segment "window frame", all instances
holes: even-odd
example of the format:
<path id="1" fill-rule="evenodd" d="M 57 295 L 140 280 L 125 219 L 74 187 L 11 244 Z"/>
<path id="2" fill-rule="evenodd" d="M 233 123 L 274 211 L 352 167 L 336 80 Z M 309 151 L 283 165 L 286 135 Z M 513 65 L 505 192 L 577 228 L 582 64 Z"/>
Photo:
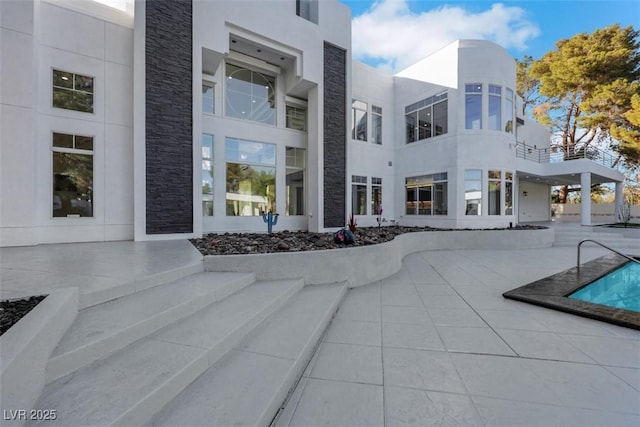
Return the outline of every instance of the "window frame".
<path id="1" fill-rule="evenodd" d="M 214 193 L 215 177 L 214 170 L 215 172 L 214 156 L 215 138 L 213 134 L 202 132 L 202 144 L 201 148 L 202 152 L 202 162 L 201 173 L 207 170 L 211 177 L 211 183 L 209 192 L 205 193 L 205 184 L 203 180 L 201 195 L 202 197 L 202 213 L 203 217 L 211 217 L 215 215 Z M 205 152 L 204 150 L 205 146 L 204 141 L 205 137 L 211 137 L 211 151 L 209 156 L 205 156 Z M 205 162 L 209 162 L 209 168 L 205 170 Z M 210 203 L 210 210 L 206 210 L 206 205 Z"/>
<path id="2" fill-rule="evenodd" d="M 224 117 L 229 118 L 238 119 L 275 127 L 278 125 L 278 77 L 277 73 L 267 72 L 235 60 L 229 60 L 224 63 L 224 91 L 225 95 L 224 110 Z M 249 84 L 250 93 L 237 90 L 230 87 L 229 80 L 233 80 L 233 72 L 245 71 L 250 73 L 250 81 L 239 79 Z M 241 96 L 248 97 L 250 110 L 248 115 L 243 116 L 244 112 L 236 113 L 231 113 L 237 109 L 231 104 L 231 91 Z M 264 120 L 254 117 L 254 105 L 260 101 L 273 102 L 273 106 L 269 107 L 269 114 L 264 116 L 270 120 Z M 253 83 L 255 74 L 259 76 L 267 82 L 267 86 L 263 86 L 267 91 L 267 98 L 253 94 L 254 86 L 261 86 L 263 85 Z M 238 68 L 230 73 L 229 67 Z M 273 95 L 273 100 L 269 93 L 270 88 Z M 268 86 L 272 83 L 272 87 Z"/>
<path id="3" fill-rule="evenodd" d="M 425 216 L 429 217 L 436 216 L 448 216 L 448 172 L 436 173 L 409 177 L 405 177 L 405 214 L 415 216 Z M 443 195 L 443 208 L 439 210 L 436 202 L 438 189 L 439 188 Z M 408 194 L 411 192 L 414 195 L 413 200 L 409 200 Z M 423 199 L 420 195 L 429 196 Z"/>
<path id="4" fill-rule="evenodd" d="M 307 179 L 306 175 L 307 165 L 307 152 L 306 148 L 285 146 L 285 192 L 286 190 L 285 199 L 285 216 L 303 216 L 306 214 L 307 198 Z M 290 187 L 287 182 L 287 179 L 290 171 L 302 172 L 303 185 L 302 186 L 303 190 L 302 205 L 301 212 L 294 214 L 290 213 L 291 209 L 290 196 Z M 302 166 L 294 164 L 289 164 L 289 159 L 292 157 L 288 155 L 288 150 L 296 150 L 296 153 L 302 151 L 304 155 Z M 297 154 L 294 158 L 298 159 Z"/>
<path id="5" fill-rule="evenodd" d="M 52 131 L 50 139 L 51 143 L 50 147 L 51 151 L 50 163 L 51 167 L 51 209 L 50 213 L 52 219 L 56 220 L 73 219 L 95 219 L 95 213 L 94 181 L 95 177 L 95 135 L 87 135 L 57 131 Z M 66 216 L 59 215 L 55 215 L 54 210 L 56 191 L 62 190 L 55 190 L 56 186 L 56 182 L 55 177 L 56 173 L 55 168 L 55 153 L 84 156 L 91 156 L 91 173 L 90 194 L 90 203 L 91 215 L 71 214 L 67 213 Z M 55 146 L 55 135 L 72 136 L 72 147 Z M 91 138 L 91 150 L 75 147 L 77 137 L 87 138 Z"/>
<path id="6" fill-rule="evenodd" d="M 445 91 L 421 100 L 405 107 L 405 144 L 422 141 L 439 136 L 448 134 L 448 92 Z M 442 132 L 438 133 L 434 122 L 435 115 L 434 110 L 445 104 L 445 125 Z M 429 130 L 427 132 L 420 127 L 420 123 L 421 113 L 427 114 L 429 118 Z"/>
<path id="7" fill-rule="evenodd" d="M 63 110 L 79 112 L 80 113 L 95 115 L 95 83 L 96 77 L 91 75 L 86 75 L 52 67 L 51 79 L 51 91 L 52 97 L 51 102 L 52 108 Z M 56 89 L 70 92 L 72 95 L 75 94 L 91 95 L 91 106 L 90 111 L 88 111 L 56 105 L 56 99 L 55 95 Z M 72 77 L 72 88 L 55 85 L 56 77 L 56 73 L 61 73 L 70 74 Z M 91 92 L 81 90 L 76 88 L 76 77 L 83 77 L 81 78 L 91 79 Z"/>
<path id="8" fill-rule="evenodd" d="M 365 176 L 356 175 L 352 175 L 352 192 L 351 194 L 352 200 L 351 212 L 355 217 L 356 215 L 363 216 L 367 215 L 368 203 L 368 187 L 368 178 Z M 362 194 L 364 194 L 364 199 L 361 206 L 359 202 Z M 364 213 L 361 213 L 362 208 L 357 212 L 356 207 L 360 208 L 364 207 Z M 358 201 L 357 207 L 356 205 L 355 201 Z"/>
<path id="9" fill-rule="evenodd" d="M 465 111 L 464 115 L 465 123 L 465 130 L 479 130 L 483 129 L 483 83 L 467 83 L 465 86 Z M 479 110 L 472 116 L 468 115 L 470 114 L 469 105 L 473 99 L 473 106 L 476 107 L 479 105 Z M 478 118 L 478 127 L 474 127 L 475 122 L 474 118 Z"/>
<path id="10" fill-rule="evenodd" d="M 352 99 L 352 139 L 355 140 L 367 142 L 368 140 L 368 103 L 356 99 Z M 364 132 L 361 131 L 362 127 L 358 127 L 363 123 L 364 121 Z M 360 115 L 360 118 L 357 116 Z"/>

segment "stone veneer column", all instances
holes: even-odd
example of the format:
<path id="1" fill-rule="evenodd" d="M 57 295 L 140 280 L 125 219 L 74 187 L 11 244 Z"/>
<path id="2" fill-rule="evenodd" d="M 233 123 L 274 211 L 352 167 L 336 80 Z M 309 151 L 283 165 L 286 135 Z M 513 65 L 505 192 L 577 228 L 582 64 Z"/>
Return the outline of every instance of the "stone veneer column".
<path id="1" fill-rule="evenodd" d="M 324 227 L 328 228 L 345 226 L 346 200 L 346 125 L 346 51 L 331 44 L 324 42 L 324 120 L 323 125 L 324 139 L 323 143 L 324 153 L 323 177 L 324 187 Z"/>
<path id="2" fill-rule="evenodd" d="M 145 144 L 146 162 L 146 234 L 193 233 L 193 180 L 192 65 L 192 0 L 147 0 L 145 8 L 146 22 L 145 56 L 146 66 L 146 117 L 145 122 L 146 140 Z"/>

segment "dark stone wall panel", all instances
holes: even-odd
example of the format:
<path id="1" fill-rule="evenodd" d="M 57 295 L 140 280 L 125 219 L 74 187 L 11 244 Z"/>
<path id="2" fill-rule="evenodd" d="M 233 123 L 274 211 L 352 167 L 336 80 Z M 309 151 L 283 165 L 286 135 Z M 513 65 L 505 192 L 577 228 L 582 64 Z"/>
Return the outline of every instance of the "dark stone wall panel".
<path id="1" fill-rule="evenodd" d="M 192 0 L 146 0 L 146 19 L 146 123 L 146 232 L 150 234 L 193 233 L 193 182 L 192 63 Z"/>
<path id="2" fill-rule="evenodd" d="M 345 226 L 346 202 L 346 126 L 346 51 L 325 42 L 324 49 L 324 120 L 323 124 L 324 132 L 324 163 L 323 168 L 324 190 L 324 227 L 330 228 L 335 227 L 341 227 Z"/>

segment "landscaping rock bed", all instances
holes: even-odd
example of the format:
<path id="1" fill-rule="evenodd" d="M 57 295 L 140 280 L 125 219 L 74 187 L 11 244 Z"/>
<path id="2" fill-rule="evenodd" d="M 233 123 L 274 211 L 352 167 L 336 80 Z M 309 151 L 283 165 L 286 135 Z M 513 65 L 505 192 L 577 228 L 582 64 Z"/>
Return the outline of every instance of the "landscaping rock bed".
<path id="1" fill-rule="evenodd" d="M 334 243 L 333 233 L 315 233 L 303 231 L 284 231 L 270 234 L 262 233 L 237 233 L 209 234 L 199 238 L 189 240 L 203 255 L 229 255 L 308 251 L 332 249 L 347 247 L 372 245 L 387 242 L 394 239 L 397 235 L 414 232 L 443 231 L 454 231 L 458 230 L 427 227 L 387 226 L 383 227 L 367 227 L 357 228 L 355 235 L 355 244 Z M 520 230 L 543 229 L 547 228 L 542 226 L 520 225 L 506 230 Z"/>
<path id="2" fill-rule="evenodd" d="M 46 297 L 46 295 L 41 296 L 34 296 L 24 299 L 0 301 L 0 337 L 8 330 L 23 317 L 26 315 Z"/>

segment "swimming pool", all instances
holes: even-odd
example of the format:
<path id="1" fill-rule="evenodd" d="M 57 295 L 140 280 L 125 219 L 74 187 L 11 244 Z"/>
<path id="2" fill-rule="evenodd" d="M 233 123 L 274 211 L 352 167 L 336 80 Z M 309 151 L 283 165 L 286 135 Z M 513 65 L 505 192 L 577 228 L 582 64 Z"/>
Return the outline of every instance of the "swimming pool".
<path id="1" fill-rule="evenodd" d="M 568 296 L 570 298 L 627 310 L 640 312 L 640 264 L 632 262 L 630 262 L 598 279 Z"/>

